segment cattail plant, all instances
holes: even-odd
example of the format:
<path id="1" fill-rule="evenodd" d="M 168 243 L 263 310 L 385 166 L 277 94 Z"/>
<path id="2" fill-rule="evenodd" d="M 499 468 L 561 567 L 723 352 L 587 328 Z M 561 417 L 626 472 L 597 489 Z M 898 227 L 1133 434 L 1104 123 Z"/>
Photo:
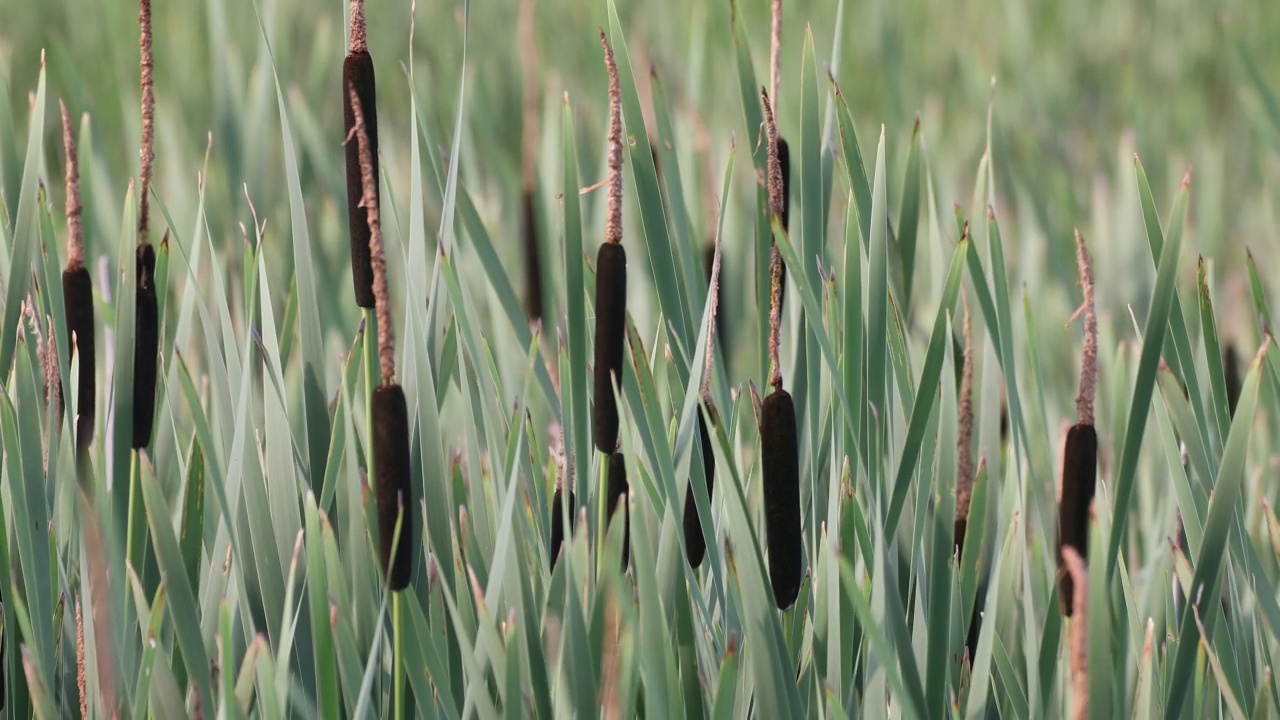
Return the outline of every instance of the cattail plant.
<path id="1" fill-rule="evenodd" d="M 971 319 L 966 298 L 964 302 L 963 336 L 964 342 L 960 391 L 958 410 L 956 503 L 954 527 L 954 540 L 957 555 L 962 557 L 970 508 L 974 478 L 972 463 L 972 435 L 974 416 L 972 400 L 973 390 L 973 352 L 971 338 Z"/>
<path id="2" fill-rule="evenodd" d="M 557 486 L 553 498 L 551 512 L 551 541 L 549 549 L 551 569 L 554 569 L 566 536 L 566 530 L 564 518 L 568 518 L 570 529 L 574 521 L 575 505 L 575 497 L 572 490 L 565 488 L 562 484 Z"/>
<path id="3" fill-rule="evenodd" d="M 619 512 L 623 513 L 624 527 L 622 557 L 622 568 L 626 568 L 629 558 L 629 542 L 630 530 L 628 502 L 629 498 L 629 487 L 625 462 L 625 458 L 621 452 L 614 452 L 609 457 L 607 497 L 608 517 L 608 525 L 612 522 L 614 515 Z"/>
<path id="4" fill-rule="evenodd" d="M 1077 314 L 1084 313 L 1085 323 L 1079 389 L 1077 397 L 1077 422 L 1068 430 L 1064 450 L 1059 515 L 1058 555 L 1060 583 L 1060 599 L 1065 616 L 1072 617 L 1075 597 L 1072 574 L 1067 572 L 1062 560 L 1064 548 L 1072 548 L 1082 557 L 1087 557 L 1090 508 L 1095 492 L 1098 453 L 1093 406 L 1097 372 L 1097 323 L 1094 299 L 1091 261 L 1082 236 L 1077 230 L 1076 237 L 1079 276 L 1084 302 Z"/>
<path id="5" fill-rule="evenodd" d="M 66 164 L 66 186 L 67 260 L 62 279 L 67 326 L 66 339 L 69 357 L 79 356 L 78 394 L 79 398 L 76 413 L 76 445 L 78 453 L 83 453 L 92 442 L 95 414 L 95 338 L 92 281 L 84 262 L 84 245 L 77 151 L 71 120 L 65 105 L 60 103 Z"/>
<path id="6" fill-rule="evenodd" d="M 372 392 L 371 425 L 381 565 L 391 591 L 397 592 L 408 586 L 412 572 L 413 522 L 410 507 L 410 460 L 407 405 L 403 390 L 395 380 L 394 337 L 390 307 L 390 296 L 377 201 L 372 144 L 367 134 L 358 93 L 354 85 L 349 90 L 349 103 L 354 119 L 353 130 L 360 160 L 363 193 L 362 202 L 368 221 L 369 253 L 376 306 L 378 354 L 381 382 Z M 398 540 L 396 536 L 397 522 L 399 526 Z"/>
<path id="7" fill-rule="evenodd" d="M 594 386 L 594 444 L 601 453 L 612 454 L 616 448 L 618 439 L 618 411 L 614 395 L 614 379 L 621 383 L 626 319 L 626 254 L 622 244 L 622 140 L 620 88 L 614 54 L 602 29 L 599 37 L 603 46 L 609 79 L 610 117 L 608 164 L 609 168 L 606 237 L 598 252 L 596 268 Z"/>
<path id="8" fill-rule="evenodd" d="M 778 183 L 781 189 L 781 205 L 778 211 L 784 231 L 789 232 L 791 168 L 789 146 L 783 137 L 771 137 L 767 156 L 769 165 L 767 171 L 769 175 L 767 182 L 773 182 L 774 170 L 772 164 L 777 163 L 779 176 Z M 771 0 L 771 43 L 770 54 L 771 82 L 769 96 L 776 102 L 779 95 L 779 88 L 781 73 L 781 49 L 783 16 L 781 0 Z M 780 294 L 785 301 L 786 280 L 785 263 L 780 258 L 776 261 L 782 263 L 783 269 Z M 773 130 L 765 129 L 776 136 L 776 121 L 770 120 L 769 124 L 774 125 Z M 773 191 L 769 190 L 772 216 Z"/>
<path id="9" fill-rule="evenodd" d="M 708 301 L 711 313 L 702 379 L 702 401 L 711 417 L 716 417 L 711 390 L 711 382 L 714 357 L 716 324 L 718 319 L 719 283 L 721 256 L 717 247 L 713 245 L 710 268 Z M 687 489 L 683 515 L 683 526 L 687 555 L 691 567 L 699 568 L 705 555 L 706 547 L 704 532 L 697 510 L 691 477 Z M 708 500 L 712 497 L 715 475 L 715 460 L 707 425 L 702 412 L 697 412 L 696 419 Z"/>
<path id="10" fill-rule="evenodd" d="M 370 251 L 371 235 L 368 213 L 377 211 L 379 199 L 378 130 L 374 65 L 367 48 L 366 29 L 363 0 L 350 0 L 350 11 L 348 52 L 343 65 L 344 137 L 349 139 L 357 122 L 356 108 L 363 117 L 370 158 L 373 189 L 371 202 L 366 200 L 365 184 L 370 181 L 365 178 L 358 143 L 346 142 L 345 158 L 349 229 L 353 285 L 357 305 L 368 310 L 375 307 L 374 278 Z M 358 106 L 348 101 L 349 92 L 356 94 Z"/>
<path id="11" fill-rule="evenodd" d="M 771 251 L 771 277 L 769 350 L 772 390 L 763 402 L 760 424 L 766 528 L 771 583 L 778 609 L 790 608 L 797 597 L 803 573 L 799 485 L 799 466 L 796 416 L 792 397 L 784 390 L 780 357 L 782 296 L 785 271 L 776 243 Z M 780 221 L 783 207 L 781 168 L 778 159 L 778 132 L 768 92 L 762 91 L 768 137 L 768 190 L 770 216 Z"/>
<path id="12" fill-rule="evenodd" d="M 530 321 L 540 320 L 543 315 L 543 286 L 535 187 L 535 157 L 538 134 L 537 127 L 537 57 L 535 41 L 535 0 L 521 0 L 518 23 L 519 45 L 523 75 L 522 120 L 522 152 L 521 165 L 522 187 L 522 220 L 526 283 L 526 312 Z"/>
<path id="13" fill-rule="evenodd" d="M 134 375 L 133 380 L 133 419 L 132 448 L 139 451 L 150 444 L 154 421 L 159 343 L 159 314 L 155 280 L 155 252 L 150 240 L 149 198 L 154 159 L 154 92 L 151 15 L 151 0 L 140 0 L 139 24 L 141 29 L 140 46 L 142 99 L 141 103 L 142 129 L 140 186 L 141 190 L 138 226 L 139 244 L 137 250 Z"/>

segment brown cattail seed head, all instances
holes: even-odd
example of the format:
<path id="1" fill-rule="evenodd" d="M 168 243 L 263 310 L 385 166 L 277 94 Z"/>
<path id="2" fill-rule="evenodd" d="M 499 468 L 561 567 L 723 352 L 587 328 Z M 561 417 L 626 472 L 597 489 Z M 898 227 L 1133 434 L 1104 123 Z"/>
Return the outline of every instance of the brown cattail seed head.
<path id="1" fill-rule="evenodd" d="M 1229 413 L 1233 418 L 1241 394 L 1242 382 L 1240 371 L 1240 361 L 1234 345 L 1227 344 L 1223 357 L 1223 363 Z"/>
<path id="2" fill-rule="evenodd" d="M 159 345 L 159 328 L 158 305 L 155 282 L 155 253 L 152 244 L 145 243 L 138 246 L 137 256 L 134 373 L 133 380 L 133 424 L 132 447 L 137 451 L 148 446 L 152 436 L 156 399 L 157 365 Z"/>
<path id="3" fill-rule="evenodd" d="M 628 502 L 629 498 L 629 488 L 624 456 L 616 451 L 609 458 L 607 501 L 609 523 L 611 523 L 616 512 L 622 512 L 624 520 L 624 536 L 622 555 L 622 566 L 625 571 L 629 558 L 629 540 L 630 530 Z"/>
<path id="4" fill-rule="evenodd" d="M 594 439 L 596 448 L 603 453 L 612 453 L 617 446 L 619 424 L 617 407 L 614 395 L 614 378 L 620 383 L 622 378 L 626 313 L 627 272 L 625 248 L 620 244 L 606 242 L 600 247 L 597 258 L 595 311 L 596 315 L 594 378 Z"/>
<path id="5" fill-rule="evenodd" d="M 373 186 L 373 205 L 374 209 L 379 200 L 378 130 L 375 77 L 373 62 L 363 43 L 363 9 L 360 13 L 360 49 L 351 51 L 343 63 L 343 85 L 344 137 L 348 138 L 345 149 L 349 231 L 353 285 L 357 306 L 373 309 L 376 305 L 372 264 L 370 256 L 370 230 L 368 216 L 371 205 L 364 199 L 364 184 L 359 143 L 350 140 L 356 126 L 357 110 L 362 118 L 369 147 L 369 160 Z M 354 48 L 356 17 L 356 7 L 362 5 L 358 0 L 352 2 L 352 37 Z M 354 91 L 355 101 L 350 97 Z"/>
<path id="6" fill-rule="evenodd" d="M 78 453 L 86 450 L 92 442 L 96 408 L 95 400 L 96 384 L 94 309 L 91 278 L 87 268 L 82 264 L 63 271 L 62 280 L 67 323 L 66 341 L 70 357 L 79 355 L 78 392 L 79 396 L 76 425 L 76 445 Z"/>
<path id="7" fill-rule="evenodd" d="M 696 506 L 691 476 L 687 489 L 683 517 L 683 525 L 688 559 L 691 566 L 696 568 L 702 564 L 706 549 L 706 541 Z M 711 440 L 703 414 L 700 411 L 697 415 L 698 434 L 703 463 L 708 501 L 712 496 L 714 487 L 715 461 Z"/>
<path id="8" fill-rule="evenodd" d="M 410 458 L 407 407 L 402 387 L 396 384 L 375 387 L 372 399 L 372 420 L 375 478 L 381 565 L 392 592 L 402 590 L 409 584 L 413 567 L 414 528 L 410 489 Z M 399 540 L 396 544 L 395 531 L 397 520 L 400 524 Z"/>
<path id="9" fill-rule="evenodd" d="M 394 339 L 391 314 L 390 295 L 382 233 L 380 229 L 380 216 L 374 151 L 356 91 L 353 87 L 349 92 L 349 99 L 354 117 L 353 133 L 358 151 L 362 190 L 361 205 L 366 210 L 370 267 L 372 275 L 372 288 L 376 310 L 378 351 L 382 385 L 392 384 L 395 376 Z"/>
<path id="10" fill-rule="evenodd" d="M 777 607 L 782 610 L 789 607 L 796 601 L 803 574 L 802 544 L 799 489 L 799 466 L 796 419 L 793 400 L 785 390 L 776 389 L 764 399 L 760 423 L 766 529 L 770 577 Z"/>
<path id="11" fill-rule="evenodd" d="M 526 311 L 530 321 L 540 320 L 543 315 L 543 293 L 541 259 L 536 208 L 536 198 L 533 189 L 526 189 L 523 195 L 522 213 L 523 237 L 526 277 Z"/>
<path id="12" fill-rule="evenodd" d="M 1062 493 L 1059 506 L 1059 528 L 1058 547 L 1060 559 L 1064 548 L 1073 548 L 1082 556 L 1087 557 L 1090 511 L 1095 492 L 1097 464 L 1097 435 L 1093 425 L 1076 424 L 1068 430 L 1064 451 L 1062 477 Z M 1060 596 L 1064 614 L 1072 617 L 1074 595 L 1071 577 L 1060 564 L 1059 569 L 1061 577 Z"/>
<path id="13" fill-rule="evenodd" d="M 777 156 L 781 180 L 782 203 L 780 212 L 783 228 L 789 232 L 789 228 L 791 172 L 789 146 L 786 140 L 780 137 L 777 141 Z"/>
<path id="14" fill-rule="evenodd" d="M 565 517 L 567 517 L 571 528 L 575 518 L 575 497 L 572 491 L 564 488 L 557 488 L 553 496 L 551 520 L 551 542 L 550 546 L 551 566 L 553 570 L 559 558 L 565 536 Z M 567 497 L 567 507 L 565 507 L 566 495 Z"/>
<path id="15" fill-rule="evenodd" d="M 1069 662 L 1072 690 L 1073 709 L 1071 716 L 1072 720 L 1087 720 L 1089 690 L 1087 652 L 1088 639 L 1087 614 L 1087 572 L 1084 558 L 1073 547 L 1063 547 L 1061 551 L 1060 563 L 1066 567 L 1066 577 L 1070 577 L 1073 588 L 1073 602 L 1076 614 L 1071 624 L 1069 643 Z"/>

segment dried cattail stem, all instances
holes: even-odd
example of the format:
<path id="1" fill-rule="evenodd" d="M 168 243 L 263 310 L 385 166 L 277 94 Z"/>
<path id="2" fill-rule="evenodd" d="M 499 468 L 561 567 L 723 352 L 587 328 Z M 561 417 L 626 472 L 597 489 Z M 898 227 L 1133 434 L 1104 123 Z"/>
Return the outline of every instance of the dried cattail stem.
<path id="1" fill-rule="evenodd" d="M 354 117 L 353 131 L 358 151 L 362 192 L 361 204 L 367 214 L 368 246 L 373 292 L 376 309 L 378 348 L 382 385 L 393 384 L 395 376 L 394 341 L 390 303 L 390 294 L 380 222 L 374 152 L 356 89 L 352 86 L 349 90 L 349 105 Z"/>
<path id="2" fill-rule="evenodd" d="M 795 602 L 802 579 L 802 544 L 799 487 L 799 466 L 796 419 L 793 400 L 785 390 L 778 387 L 765 398 L 761 413 L 762 458 L 766 530 L 771 584 L 778 609 L 786 609 Z"/>
<path id="3" fill-rule="evenodd" d="M 1234 346 L 1227 344 L 1223 357 L 1223 362 L 1228 405 L 1230 416 L 1234 416 L 1241 392 L 1242 384 L 1240 369 L 1240 361 Z"/>
<path id="4" fill-rule="evenodd" d="M 606 242 L 614 245 L 622 241 L 622 170 L 623 156 L 620 83 L 614 54 L 602 28 L 600 37 L 604 52 L 609 81 L 608 86 L 610 105 L 610 123 L 608 137 L 608 194 L 607 207 Z"/>
<path id="5" fill-rule="evenodd" d="M 1082 556 L 1087 556 L 1090 510 L 1096 486 L 1097 436 L 1093 425 L 1075 424 L 1068 432 L 1064 452 L 1062 478 L 1062 492 L 1059 507 L 1059 527 L 1058 548 L 1060 558 L 1065 548 L 1072 548 Z M 1072 617 L 1074 595 L 1071 575 L 1060 566 L 1060 598 L 1065 616 Z"/>
<path id="6" fill-rule="evenodd" d="M 1094 299 L 1094 283 L 1090 257 L 1084 242 L 1082 234 L 1076 229 L 1077 258 L 1079 277 L 1079 283 L 1082 289 L 1083 303 L 1081 310 L 1085 318 L 1084 342 L 1081 358 L 1081 371 L 1079 389 L 1076 401 L 1077 407 L 1077 423 L 1087 425 L 1094 425 L 1094 410 L 1093 406 L 1097 377 L 1097 320 Z"/>
<path id="7" fill-rule="evenodd" d="M 65 214 L 67 225 L 67 269 L 82 267 L 84 263 L 84 250 L 82 216 L 83 209 L 79 187 L 79 175 L 77 146 L 71 120 L 65 105 L 60 100 L 66 168 L 65 172 L 66 194 Z"/>
<path id="8" fill-rule="evenodd" d="M 383 384 L 374 389 L 372 400 L 372 422 L 381 566 L 392 592 L 403 590 L 410 582 L 413 563 L 414 527 L 410 488 L 411 461 L 410 457 L 407 406 L 402 387 L 397 384 Z M 400 524 L 398 544 L 395 535 L 397 520 Z"/>
<path id="9" fill-rule="evenodd" d="M 148 243 L 139 246 L 137 252 L 134 373 L 133 378 L 133 424 L 132 447 L 137 451 L 149 446 L 152 434 L 154 421 L 157 375 L 157 359 L 159 348 L 159 328 L 158 305 L 155 282 L 155 253 L 152 245 Z"/>
<path id="10" fill-rule="evenodd" d="M 964 308 L 963 331 L 964 344 L 959 402 L 957 447 L 956 511 L 954 529 L 954 540 L 958 554 L 962 554 L 967 527 L 974 477 L 972 469 L 972 435 L 974 416 L 972 400 L 974 371 L 970 313 L 966 297 L 963 302 Z"/>
<path id="11" fill-rule="evenodd" d="M 139 0 L 140 48 L 142 138 L 141 142 L 140 203 L 138 225 L 140 243 L 147 243 L 149 239 L 149 197 L 153 171 L 154 155 L 154 81 L 153 74 L 154 66 L 152 45 L 151 0 Z"/>
<path id="12" fill-rule="evenodd" d="M 1087 572 L 1085 562 L 1080 554 L 1070 547 L 1061 549 L 1061 561 L 1066 567 L 1067 573 L 1074 585 L 1073 598 L 1076 613 L 1071 622 L 1069 645 L 1069 662 L 1072 690 L 1072 720 L 1087 720 L 1089 691 L 1087 663 L 1088 646 L 1087 609 Z"/>
<path id="13" fill-rule="evenodd" d="M 559 558 L 564 540 L 567 534 L 564 519 L 567 515 L 570 529 L 574 520 L 575 506 L 576 506 L 574 492 L 558 486 L 553 496 L 551 522 L 551 542 L 549 551 L 551 556 L 551 566 L 553 570 Z M 567 500 L 567 508 L 563 506 Z"/>
<path id="14" fill-rule="evenodd" d="M 624 520 L 624 535 L 622 555 L 622 566 L 625 570 L 629 560 L 629 545 L 630 527 L 628 503 L 629 499 L 629 488 L 625 463 L 625 458 L 621 453 L 615 452 L 610 455 L 609 459 L 607 496 L 608 518 L 608 525 L 612 522 L 615 513 L 622 511 Z"/>
<path id="15" fill-rule="evenodd" d="M 780 357 L 780 338 L 785 282 L 785 265 L 775 242 L 771 248 L 770 269 L 771 273 L 769 325 L 770 329 L 768 345 L 771 368 L 770 383 L 775 390 L 780 390 L 783 384 Z M 767 150 L 767 183 L 770 218 L 781 218 L 785 208 L 783 178 L 779 153 L 779 139 L 773 110 L 768 93 L 762 90 L 761 96 L 764 108 L 768 143 Z"/>
<path id="16" fill-rule="evenodd" d="M 372 263 L 370 256 L 370 226 L 368 213 L 377 211 L 379 199 L 378 121 L 377 117 L 375 72 L 372 59 L 367 49 L 363 0 L 351 0 L 349 49 L 343 65 L 343 96 L 346 179 L 353 288 L 357 305 L 363 308 L 374 308 L 376 304 Z M 369 161 L 373 187 L 372 202 L 367 198 L 360 149 L 350 138 L 357 124 L 357 111 L 362 120 L 369 149 Z M 356 100 L 350 99 L 353 92 Z"/>

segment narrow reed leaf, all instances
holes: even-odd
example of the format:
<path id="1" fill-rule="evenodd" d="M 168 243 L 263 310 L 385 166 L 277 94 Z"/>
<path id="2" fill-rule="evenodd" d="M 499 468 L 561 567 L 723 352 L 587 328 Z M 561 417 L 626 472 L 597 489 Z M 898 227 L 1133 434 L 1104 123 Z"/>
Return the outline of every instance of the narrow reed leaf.
<path id="1" fill-rule="evenodd" d="M 761 459 L 763 471 L 766 536 L 768 549 L 769 574 L 778 609 L 787 609 L 795 602 L 803 575 L 803 569 L 799 484 L 799 463 L 796 415 L 791 395 L 778 387 L 764 399 L 761 416 Z"/>

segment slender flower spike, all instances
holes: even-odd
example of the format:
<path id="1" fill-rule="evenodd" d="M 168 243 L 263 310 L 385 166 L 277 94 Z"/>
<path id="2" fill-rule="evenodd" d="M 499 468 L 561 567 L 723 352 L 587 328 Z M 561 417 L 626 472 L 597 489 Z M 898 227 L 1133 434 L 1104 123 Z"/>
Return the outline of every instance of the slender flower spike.
<path id="1" fill-rule="evenodd" d="M 601 453 L 612 454 L 617 446 L 619 421 L 614 389 L 615 379 L 620 385 L 622 376 L 626 317 L 627 270 L 626 252 L 622 245 L 622 142 L 620 90 L 614 54 L 602 30 L 600 34 L 609 76 L 610 118 L 608 161 L 608 199 L 605 241 L 598 251 L 596 270 L 596 323 L 594 369 L 594 444 Z"/>
<path id="2" fill-rule="evenodd" d="M 957 467 L 956 514 L 954 526 L 954 538 L 958 554 L 962 554 L 963 550 L 971 501 L 974 478 L 972 468 L 972 433 L 974 418 L 972 399 L 973 393 L 973 351 L 971 339 L 971 321 L 966 298 L 964 305 L 963 336 L 964 340 L 962 380 L 960 390 L 957 444 Z"/>
<path id="3" fill-rule="evenodd" d="M 68 258 L 62 279 L 67 324 L 66 341 L 70 357 L 79 356 L 78 392 L 79 398 L 76 413 L 76 445 L 78 453 L 83 453 L 92 442 L 96 408 L 95 400 L 96 384 L 94 309 L 91 277 L 84 263 L 84 247 L 77 150 L 71 121 L 65 105 L 61 105 L 66 163 L 66 209 Z"/>
<path id="4" fill-rule="evenodd" d="M 1097 323 L 1094 302 L 1091 261 L 1082 236 L 1077 230 L 1076 236 L 1079 273 L 1084 302 L 1080 310 L 1085 316 L 1085 334 L 1082 353 L 1080 385 L 1077 400 L 1077 423 L 1068 430 L 1064 449 L 1059 516 L 1058 554 L 1059 558 L 1060 600 L 1065 615 L 1071 618 L 1076 594 L 1072 574 L 1063 566 L 1064 548 L 1072 548 L 1083 558 L 1087 557 L 1089 519 L 1096 486 L 1098 443 L 1094 423 L 1093 406 L 1097 372 Z"/>
<path id="5" fill-rule="evenodd" d="M 350 246 L 353 283 L 357 305 L 363 308 L 375 308 L 374 279 L 370 256 L 370 227 L 368 215 L 370 209 L 376 212 L 379 196 L 378 125 L 374 65 L 367 48 L 364 8 L 363 0 L 350 0 L 350 27 L 348 52 L 343 65 L 343 83 L 344 137 L 349 139 L 356 124 L 356 109 L 362 114 L 369 150 L 369 162 L 371 166 L 373 189 L 371 202 L 366 196 L 359 149 L 355 143 L 347 142 L 345 151 Z M 353 103 L 348 96 L 353 90 L 357 100 Z"/>
<path id="6" fill-rule="evenodd" d="M 381 382 L 374 390 L 372 398 L 372 435 L 381 565 L 391 591 L 396 592 L 407 587 L 412 577 L 414 538 L 413 507 L 410 482 L 411 468 L 407 406 L 403 389 L 395 381 L 394 340 L 386 265 L 376 194 L 372 151 L 356 89 L 349 89 L 349 103 L 354 119 L 353 131 L 357 148 L 362 182 L 362 204 L 367 212 L 370 266 L 372 271 L 377 323 L 378 350 Z"/>

